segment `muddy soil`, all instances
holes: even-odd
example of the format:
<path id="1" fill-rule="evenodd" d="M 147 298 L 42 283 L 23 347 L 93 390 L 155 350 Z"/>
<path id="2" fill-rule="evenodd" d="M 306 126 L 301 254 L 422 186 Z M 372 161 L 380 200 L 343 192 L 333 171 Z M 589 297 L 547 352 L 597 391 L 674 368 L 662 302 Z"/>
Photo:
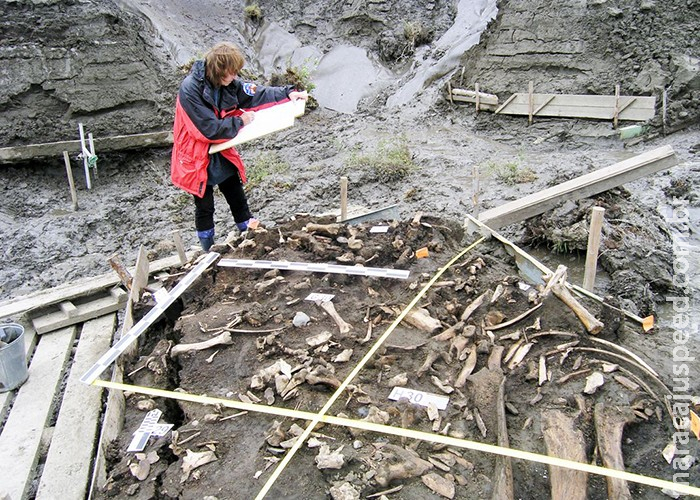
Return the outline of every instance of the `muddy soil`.
<path id="1" fill-rule="evenodd" d="M 567 203 L 542 217 L 501 229 L 504 234 L 526 246 L 552 268 L 563 262 L 578 283 L 586 239 L 582 232 L 593 204 L 607 208 L 598 292 L 639 315 L 657 314 L 659 327 L 652 335 L 624 334 L 627 345 L 651 363 L 670 387 L 673 379 L 673 312 L 664 302 L 670 294 L 698 298 L 698 252 L 690 252 L 689 287 L 675 286 L 672 235 L 686 234 L 690 245 L 698 245 L 700 166 L 697 30 L 700 14 L 697 1 L 475 2 L 404 0 L 397 2 L 259 2 L 264 17 L 257 22 L 245 17 L 243 1 L 5 1 L 0 22 L 3 69 L 0 73 L 0 145 L 7 146 L 76 139 L 79 122 L 97 137 L 169 129 L 175 93 L 183 74 L 179 67 L 221 38 L 243 46 L 251 73 L 262 84 L 290 64 L 310 70 L 320 106 L 300 119 L 294 128 L 239 149 L 254 179 L 249 186 L 250 206 L 274 236 L 276 226 L 292 231 L 294 213 L 321 214 L 339 210 L 339 176 L 348 176 L 350 210 L 356 214 L 398 203 L 399 220 L 408 221 L 419 211 L 455 230 L 430 262 L 410 261 L 412 274 L 434 271 L 464 243 L 456 235 L 466 213 L 487 209 L 663 145 L 673 146 L 679 165 L 591 199 Z M 114 252 L 130 264 L 143 244 L 153 259 L 172 254 L 171 231 L 180 229 L 187 245 L 194 245 L 192 199 L 169 184 L 169 149 L 154 149 L 122 154 L 100 154 L 92 190 L 85 189 L 81 160 L 72 158 L 80 209 L 73 212 L 61 157 L 0 166 L 2 178 L 0 298 L 7 299 L 110 270 L 107 260 Z M 537 92 L 612 94 L 619 83 L 623 94 L 656 95 L 658 112 L 639 141 L 622 141 L 609 122 L 538 118 L 528 127 L 526 118 L 477 114 L 470 105 L 450 104 L 445 97 L 446 84 L 472 89 L 475 82 L 504 101 L 514 92 L 525 91 L 531 79 Z M 239 393 L 259 366 L 256 339 L 245 337 L 234 358 L 213 359 L 219 368 L 194 374 L 203 356 L 189 356 L 164 383 L 223 397 Z M 200 287 L 200 294 L 212 299 L 185 297 L 185 306 L 200 319 L 248 309 L 249 299 L 234 289 L 250 276 L 226 268 Z M 261 438 L 271 421 L 247 417 L 221 422 L 240 444 L 219 443 L 217 454 L 230 460 L 251 459 L 235 477 L 255 491 L 269 471 L 256 481 L 251 478 L 260 467 L 262 455 L 241 456 L 240 449 L 266 451 Z M 667 420 L 651 428 L 651 423 L 631 426 L 624 453 L 641 472 L 662 476 L 669 470 L 658 454 L 669 438 Z M 190 481 L 178 486 L 176 455 L 164 460 L 149 487 L 188 496 Z M 292 348 L 304 347 L 304 335 L 289 327 L 289 306 L 278 297 L 263 296 L 257 302 L 264 313 L 277 306 Z M 293 468 L 323 495 L 338 477 L 317 471 L 311 450 L 304 450 L 307 467 Z M 525 465 L 518 464 L 523 498 L 546 496 L 546 469 L 527 476 Z M 166 415 L 180 425 L 191 425 L 205 409 L 168 403 Z M 399 173 L 383 168 L 379 159 L 391 152 L 407 150 L 412 161 Z M 541 451 L 540 432 L 534 426 L 511 438 L 511 444 Z M 391 370 L 414 373 L 426 354 L 424 347 L 391 365 Z M 219 242 L 223 242 L 234 224 L 219 198 L 216 222 Z M 203 340 L 182 323 L 152 339 Z M 508 374 L 508 394 L 534 394 L 533 382 Z M 466 498 L 488 494 L 487 478 L 469 474 Z M 352 484 L 363 491 L 378 491 L 367 470 L 354 470 Z M 302 393 L 314 410 L 331 391 L 313 385 Z M 408 301 L 409 289 L 382 283 L 393 303 Z M 350 291 L 349 305 L 368 303 L 367 283 Z M 490 457 L 464 456 L 486 476 L 491 477 Z M 688 209 L 688 223 L 671 221 L 671 208 L 680 205 Z M 237 303 L 218 315 L 216 301 L 233 294 Z M 311 308 L 312 327 L 329 326 L 320 309 Z M 375 383 L 372 403 L 387 405 L 385 388 Z M 363 324 L 364 312 L 353 306 L 346 310 L 353 323 Z M 209 483 L 218 498 L 235 498 L 226 487 Z M 440 309 L 465 290 L 456 290 L 431 306 Z M 510 268 L 492 276 L 489 286 L 517 273 Z M 346 339 L 356 361 L 365 345 Z M 419 479 L 404 488 L 428 495 Z M 592 480 L 592 497 L 605 489 L 601 479 Z M 136 427 L 143 414 L 131 414 L 125 428 Z M 435 392 L 426 373 L 417 387 Z M 514 428 L 521 428 L 527 417 L 510 415 Z M 668 102 L 665 123 L 660 104 L 665 89 Z M 479 193 L 474 193 L 473 170 L 479 171 Z M 469 405 L 448 411 L 468 416 Z M 321 286 L 335 291 L 337 276 Z M 147 499 L 147 486 L 131 484 Z M 698 379 L 698 365 L 690 366 L 693 381 Z M 434 311 L 446 327 L 451 318 Z M 394 254 L 381 265 L 398 265 Z M 297 260 L 318 258 L 304 251 Z M 340 365 L 337 379 L 351 371 Z M 351 439 L 343 452 L 360 453 L 352 447 Z M 455 301 L 462 308 L 471 294 Z M 438 372 L 455 368 L 438 363 Z M 229 290 L 219 288 L 230 275 Z M 226 481 L 227 468 L 216 468 Z M 235 378 L 218 380 L 230 371 Z"/>

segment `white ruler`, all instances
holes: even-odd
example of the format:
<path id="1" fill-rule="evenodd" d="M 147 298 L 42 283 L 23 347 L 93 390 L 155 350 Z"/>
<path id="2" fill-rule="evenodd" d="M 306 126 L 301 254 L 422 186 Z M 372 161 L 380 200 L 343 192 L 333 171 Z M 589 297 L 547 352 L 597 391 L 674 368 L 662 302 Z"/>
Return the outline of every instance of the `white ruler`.
<path id="1" fill-rule="evenodd" d="M 162 314 L 221 254 L 214 252 L 209 252 L 168 294 L 167 299 L 157 302 L 155 306 L 96 362 L 80 379 L 84 383 L 91 384 L 123 353 L 125 349 L 143 333 Z"/>
<path id="2" fill-rule="evenodd" d="M 279 261 L 236 259 L 222 259 L 218 262 L 218 266 L 229 267 L 290 270 L 299 271 L 342 274 L 379 277 L 405 279 L 409 278 L 409 271 L 386 268 L 377 268 L 357 266 L 350 266 L 320 263 L 295 262 Z"/>

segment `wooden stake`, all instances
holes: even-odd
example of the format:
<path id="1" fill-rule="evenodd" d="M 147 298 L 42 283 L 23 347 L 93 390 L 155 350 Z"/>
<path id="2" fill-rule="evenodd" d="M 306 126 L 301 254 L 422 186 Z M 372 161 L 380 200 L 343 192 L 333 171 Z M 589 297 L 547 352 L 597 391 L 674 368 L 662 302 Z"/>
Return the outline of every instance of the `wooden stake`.
<path id="1" fill-rule="evenodd" d="M 108 260 L 110 265 L 118 275 L 122 283 L 127 290 L 131 290 L 133 279 L 129 271 L 125 268 L 120 259 L 118 254 L 113 254 Z"/>
<path id="2" fill-rule="evenodd" d="M 477 83 L 475 83 L 475 94 L 476 92 L 475 105 L 477 115 L 480 109 L 480 103 L 479 84 Z"/>
<path id="3" fill-rule="evenodd" d="M 533 122 L 534 99 L 534 82 L 530 80 L 528 88 L 528 121 L 530 126 Z"/>
<path id="4" fill-rule="evenodd" d="M 171 232 L 173 239 L 178 255 L 181 265 L 187 264 L 187 258 L 182 238 L 181 233 L 178 229 Z"/>
<path id="5" fill-rule="evenodd" d="M 615 129 L 619 128 L 618 127 L 619 109 L 620 89 L 620 85 L 618 83 L 615 87 L 615 103 L 613 117 L 613 124 Z"/>
<path id="6" fill-rule="evenodd" d="M 662 94 L 662 127 L 663 135 L 666 136 L 667 111 L 667 90 L 665 87 Z"/>
<path id="7" fill-rule="evenodd" d="M 477 164 L 472 167 L 472 189 L 473 193 L 472 197 L 473 211 L 473 217 L 478 219 L 479 213 L 479 168 Z"/>
<path id="8" fill-rule="evenodd" d="M 344 176 L 340 178 L 340 200 L 341 204 L 340 211 L 340 221 L 343 221 L 347 219 L 347 197 L 348 181 L 347 177 Z"/>
<path id="9" fill-rule="evenodd" d="M 593 207 L 591 215 L 591 219 L 588 238 L 588 242 L 583 283 L 583 288 L 590 291 L 593 291 L 597 268 L 597 263 L 598 255 L 601 239 L 601 233 L 605 209 L 601 207 Z"/>
<path id="10" fill-rule="evenodd" d="M 73 210 L 77 212 L 78 208 L 77 194 L 74 181 L 69 155 L 67 151 L 63 151 L 63 156 L 69 183 L 70 190 L 72 201 Z"/>

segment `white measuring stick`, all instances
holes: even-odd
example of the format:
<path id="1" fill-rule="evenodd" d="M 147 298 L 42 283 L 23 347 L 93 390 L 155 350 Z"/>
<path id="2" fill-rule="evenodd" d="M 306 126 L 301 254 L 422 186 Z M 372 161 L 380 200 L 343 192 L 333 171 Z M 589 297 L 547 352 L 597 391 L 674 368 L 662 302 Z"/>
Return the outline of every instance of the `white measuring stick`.
<path id="1" fill-rule="evenodd" d="M 188 288 L 221 254 L 214 252 L 209 252 L 202 261 L 197 264 L 169 293 L 167 299 L 156 303 L 156 305 L 113 346 L 79 379 L 86 384 L 92 384 L 116 359 L 134 341 Z"/>
<path id="2" fill-rule="evenodd" d="M 386 268 L 377 268 L 357 266 L 349 266 L 320 263 L 294 262 L 279 261 L 236 259 L 221 259 L 217 266 L 226 267 L 291 270 L 298 271 L 330 273 L 404 279 L 408 279 L 410 271 L 405 270 L 394 269 Z"/>

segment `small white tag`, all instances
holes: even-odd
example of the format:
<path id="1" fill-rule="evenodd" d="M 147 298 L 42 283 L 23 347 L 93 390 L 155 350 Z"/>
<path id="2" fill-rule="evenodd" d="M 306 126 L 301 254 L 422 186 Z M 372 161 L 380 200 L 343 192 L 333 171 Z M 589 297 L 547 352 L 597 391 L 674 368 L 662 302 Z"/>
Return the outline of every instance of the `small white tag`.
<path id="1" fill-rule="evenodd" d="M 383 226 L 374 226 L 370 228 L 370 233 L 384 233 L 388 232 L 389 228 L 389 226 L 381 225 Z"/>
<path id="2" fill-rule="evenodd" d="M 133 438 L 128 447 L 127 452 L 139 452 L 143 450 L 147 444 L 151 434 L 150 432 L 136 431 Z"/>
<path id="3" fill-rule="evenodd" d="M 152 431 L 151 434 L 156 437 L 162 437 L 164 436 L 173 428 L 174 424 L 157 424 Z"/>
<path id="4" fill-rule="evenodd" d="M 305 299 L 305 300 L 310 301 L 314 301 L 327 302 L 331 301 L 334 297 L 336 295 L 330 294 L 314 293 L 310 293 Z"/>
<path id="5" fill-rule="evenodd" d="M 402 398 L 408 399 L 411 403 L 427 407 L 431 402 L 440 410 L 445 410 L 449 401 L 449 397 L 437 394 L 395 386 L 392 390 L 388 399 L 397 401 Z"/>

